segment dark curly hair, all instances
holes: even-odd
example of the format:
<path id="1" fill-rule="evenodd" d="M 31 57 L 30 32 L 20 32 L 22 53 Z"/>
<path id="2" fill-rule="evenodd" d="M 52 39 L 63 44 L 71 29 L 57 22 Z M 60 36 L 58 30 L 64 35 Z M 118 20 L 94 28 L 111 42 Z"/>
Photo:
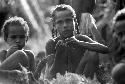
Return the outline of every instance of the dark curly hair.
<path id="1" fill-rule="evenodd" d="M 14 25 L 19 25 L 23 26 L 23 27 L 25 31 L 27 36 L 29 36 L 29 26 L 28 26 L 26 21 L 24 21 L 24 19 L 20 17 L 15 16 L 13 17 L 12 17 L 6 20 L 4 23 L 2 30 L 2 32 L 4 36 L 4 40 L 6 41 L 8 36 L 8 29 L 11 24 L 11 26 Z"/>

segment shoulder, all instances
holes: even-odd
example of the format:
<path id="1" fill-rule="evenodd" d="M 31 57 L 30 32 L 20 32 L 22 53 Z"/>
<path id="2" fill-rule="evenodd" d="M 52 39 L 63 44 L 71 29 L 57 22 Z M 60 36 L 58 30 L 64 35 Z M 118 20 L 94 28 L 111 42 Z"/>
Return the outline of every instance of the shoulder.
<path id="1" fill-rule="evenodd" d="M 49 39 L 47 43 L 46 44 L 45 48 L 46 50 L 46 54 L 48 55 L 54 53 L 55 53 L 56 40 L 56 38 L 54 39 Z"/>
<path id="2" fill-rule="evenodd" d="M 77 39 L 81 41 L 90 42 L 92 42 L 92 39 L 86 35 L 78 34 L 74 37 Z"/>
<path id="3" fill-rule="evenodd" d="M 49 47 L 50 48 L 51 47 L 55 47 L 56 43 L 62 38 L 58 37 L 55 37 L 57 38 L 53 38 L 49 39 L 47 43 L 46 44 L 46 48 Z"/>
<path id="4" fill-rule="evenodd" d="M 47 45 L 54 44 L 55 43 L 55 39 L 49 39 L 46 44 Z"/>
<path id="5" fill-rule="evenodd" d="M 51 44 L 55 44 L 62 38 L 59 37 L 55 37 L 57 38 L 53 38 L 49 39 L 47 43 L 45 44 L 47 45 Z"/>
<path id="6" fill-rule="evenodd" d="M 54 44 L 56 44 L 54 39 L 49 39 L 47 43 L 46 44 L 45 48 L 47 49 L 52 47 L 56 45 Z"/>

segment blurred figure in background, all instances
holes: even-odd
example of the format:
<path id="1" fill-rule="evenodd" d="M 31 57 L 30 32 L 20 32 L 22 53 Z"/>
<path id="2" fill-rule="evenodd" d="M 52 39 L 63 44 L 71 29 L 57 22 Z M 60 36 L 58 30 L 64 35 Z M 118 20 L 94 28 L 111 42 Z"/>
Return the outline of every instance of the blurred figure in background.
<path id="1" fill-rule="evenodd" d="M 81 60 L 79 64 L 76 72 L 80 74 L 86 73 L 85 74 L 86 77 L 91 77 L 89 78 L 93 79 L 95 73 L 97 77 L 97 79 L 100 80 L 98 81 L 102 83 L 103 81 L 103 83 L 106 82 L 104 79 L 102 81 L 102 76 L 99 77 L 99 75 L 97 71 L 99 71 L 100 59 L 99 55 L 100 55 L 99 53 L 87 50 Z M 102 38 L 100 33 L 97 28 L 95 23 L 95 19 L 93 17 L 90 13 L 82 13 L 81 16 L 81 20 L 79 29 L 80 33 L 80 34 L 89 36 L 90 38 L 100 43 L 105 44 L 105 42 Z M 101 75 L 103 75 L 102 73 Z M 90 61 L 92 62 L 89 62 Z"/>
<path id="2" fill-rule="evenodd" d="M 105 44 L 104 40 L 102 38 L 100 33 L 97 28 L 95 21 L 96 23 L 96 21 L 90 13 L 82 13 L 81 15 L 81 19 L 79 28 L 80 34 L 89 36 L 91 38 L 94 40 L 99 42 L 100 43 Z"/>
<path id="3" fill-rule="evenodd" d="M 118 11 L 114 17 L 113 20 L 112 30 L 113 32 L 113 40 L 111 44 L 112 44 L 111 46 L 112 52 L 112 56 L 114 64 L 114 68 L 112 69 L 112 73 L 111 73 L 114 80 L 116 84 L 125 84 L 125 8 L 123 9 Z"/>

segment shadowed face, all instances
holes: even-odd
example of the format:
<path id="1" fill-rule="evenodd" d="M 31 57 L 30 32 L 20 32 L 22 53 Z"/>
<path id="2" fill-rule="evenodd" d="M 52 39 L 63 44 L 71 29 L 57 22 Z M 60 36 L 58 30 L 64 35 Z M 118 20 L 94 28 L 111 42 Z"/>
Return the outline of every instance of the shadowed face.
<path id="1" fill-rule="evenodd" d="M 69 10 L 66 10 L 62 11 L 56 12 L 55 22 L 55 26 L 60 36 L 65 39 L 68 38 L 72 37 L 73 36 L 74 26 L 75 28 L 75 23 L 70 11 Z"/>
<path id="2" fill-rule="evenodd" d="M 115 27 L 117 27 L 116 32 L 118 38 L 118 42 L 119 41 L 121 46 L 124 48 L 125 48 L 125 21 L 123 22 L 121 22 L 123 21 L 119 22 L 117 26 Z"/>
<path id="3" fill-rule="evenodd" d="M 7 43 L 10 45 L 8 46 L 12 46 L 17 45 L 19 49 L 22 49 L 24 47 L 27 40 L 26 32 L 25 31 L 23 27 L 24 26 L 16 25 L 10 25 L 8 29 L 8 32 Z"/>

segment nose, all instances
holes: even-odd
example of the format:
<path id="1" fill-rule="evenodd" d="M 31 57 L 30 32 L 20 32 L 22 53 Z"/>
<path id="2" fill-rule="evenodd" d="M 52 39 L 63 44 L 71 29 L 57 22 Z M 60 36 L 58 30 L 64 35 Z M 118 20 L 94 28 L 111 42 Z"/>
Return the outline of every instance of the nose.
<path id="1" fill-rule="evenodd" d="M 16 39 L 16 42 L 19 42 L 20 40 L 20 38 L 18 36 Z"/>
<path id="2" fill-rule="evenodd" d="M 64 20 L 63 27 L 66 28 L 67 26 L 67 24 Z"/>

